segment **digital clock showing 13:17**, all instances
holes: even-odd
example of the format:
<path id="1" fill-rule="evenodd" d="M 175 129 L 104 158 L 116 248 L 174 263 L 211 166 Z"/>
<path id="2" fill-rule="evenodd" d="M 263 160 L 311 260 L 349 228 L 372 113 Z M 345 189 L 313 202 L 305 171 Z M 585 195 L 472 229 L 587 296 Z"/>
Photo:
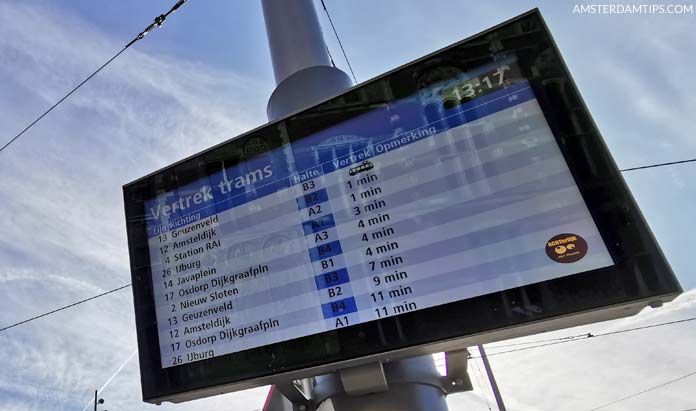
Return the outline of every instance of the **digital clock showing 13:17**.
<path id="1" fill-rule="evenodd" d="M 450 83 L 446 85 L 440 92 L 442 103 L 445 108 L 451 108 L 490 93 L 507 87 L 524 80 L 517 65 L 513 63 L 506 63 L 474 76 L 467 76 L 454 84 Z"/>

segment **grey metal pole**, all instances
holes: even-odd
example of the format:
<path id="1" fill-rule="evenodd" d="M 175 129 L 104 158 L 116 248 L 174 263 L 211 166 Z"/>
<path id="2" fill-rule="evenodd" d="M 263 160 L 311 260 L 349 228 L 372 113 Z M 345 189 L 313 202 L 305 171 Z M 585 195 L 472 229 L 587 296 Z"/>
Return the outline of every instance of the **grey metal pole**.
<path id="1" fill-rule="evenodd" d="M 331 65 L 319 22 L 312 0 L 262 0 L 262 5 L 276 83 L 276 88 L 270 97 L 267 109 L 269 120 L 275 119 L 318 103 L 350 87 L 353 83 L 347 74 Z"/>
<path id="2" fill-rule="evenodd" d="M 488 377 L 491 385 L 492 389 L 499 411 L 506 411 L 506 409 L 500 392 L 487 356 L 483 345 L 478 345 L 479 352 L 481 353 L 481 357 Z"/>
<path id="3" fill-rule="evenodd" d="M 270 97 L 267 109 L 268 119 L 272 120 L 313 105 L 350 87 L 353 83 L 347 74 L 331 65 L 315 8 L 312 0 L 261 0 L 276 83 L 276 88 Z M 341 371 L 337 373 L 315 377 L 314 392 L 315 403 L 320 411 L 392 411 L 396 409 L 403 411 L 447 411 L 445 393 L 438 385 L 440 378 L 431 355 L 395 361 L 384 364 L 375 364 Z"/>
<path id="4" fill-rule="evenodd" d="M 94 411 L 97 411 L 97 404 L 98 390 L 95 390 L 94 399 Z"/>

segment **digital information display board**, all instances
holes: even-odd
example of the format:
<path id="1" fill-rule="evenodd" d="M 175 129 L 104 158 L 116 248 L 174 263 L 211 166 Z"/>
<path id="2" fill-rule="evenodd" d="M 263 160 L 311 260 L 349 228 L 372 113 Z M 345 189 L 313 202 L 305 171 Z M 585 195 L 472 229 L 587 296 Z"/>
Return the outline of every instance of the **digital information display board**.
<path id="1" fill-rule="evenodd" d="M 586 207 L 528 83 L 522 81 L 486 94 L 487 84 L 505 84 L 505 75 L 515 68 L 513 61 L 487 67 L 481 78 L 465 80 L 482 95 L 444 114 L 454 121 L 438 121 L 385 136 L 377 128 L 367 146 L 325 162 L 293 153 L 320 145 L 324 136 L 319 134 L 156 197 L 146 204 L 159 340 L 163 366 L 168 367 L 503 290 L 608 266 L 614 264 Z M 378 111 L 348 121 L 369 126 L 372 119 L 382 117 Z M 411 115 L 403 111 L 391 106 L 391 116 Z M 292 170 L 284 157 L 300 158 Z"/>
<path id="2" fill-rule="evenodd" d="M 551 101 L 536 60 L 531 64 L 528 49 L 490 51 L 461 66 L 441 62 L 469 57 L 466 43 L 433 57 L 400 70 L 299 115 L 268 126 L 125 187 L 138 322 L 149 324 L 139 328 L 141 364 L 157 365 L 151 375 L 169 375 L 166 389 L 143 388 L 145 398 L 164 397 L 178 391 L 204 388 L 323 363 L 313 355 L 300 352 L 314 342 L 342 344 L 339 330 L 353 330 L 346 343 L 362 335 L 362 353 L 350 353 L 351 347 L 318 350 L 325 363 L 380 352 L 449 337 L 480 331 L 481 325 L 466 327 L 456 304 L 592 272 L 603 272 L 616 288 L 616 278 L 606 273 L 626 271 L 610 232 L 617 224 L 599 215 L 595 194 L 580 189 L 609 178 L 623 190 L 609 194 L 636 209 L 605 150 L 595 161 L 605 161 L 613 174 L 580 181 L 578 171 L 588 159 L 587 152 L 573 152 L 548 120 L 553 110 L 568 109 Z M 641 247 L 653 247 L 651 267 L 662 264 L 663 288 L 642 298 L 670 298 L 680 289 L 638 213 Z M 506 24 L 536 39 L 547 35 L 536 12 Z M 533 313 L 525 318 L 508 317 L 506 327 L 555 313 L 527 297 L 527 304 L 509 302 Z M 292 342 L 308 341 L 276 366 L 251 368 L 235 378 L 235 370 L 269 357 L 283 356 Z M 372 342 L 369 331 L 376 323 L 384 335 L 387 322 L 397 320 L 398 343 Z M 407 317 L 415 324 L 437 315 L 441 329 L 430 336 L 409 329 Z M 231 358 L 238 360 L 225 362 L 230 379 L 210 365 L 218 358 Z M 171 382 L 192 374 L 201 380 L 192 384 Z M 505 25 L 488 35 L 490 42 L 501 39 Z M 598 307 L 596 301 L 567 311 Z M 555 50 L 548 38 L 542 53 Z M 484 312 L 470 311 L 465 315 L 487 317 Z"/>

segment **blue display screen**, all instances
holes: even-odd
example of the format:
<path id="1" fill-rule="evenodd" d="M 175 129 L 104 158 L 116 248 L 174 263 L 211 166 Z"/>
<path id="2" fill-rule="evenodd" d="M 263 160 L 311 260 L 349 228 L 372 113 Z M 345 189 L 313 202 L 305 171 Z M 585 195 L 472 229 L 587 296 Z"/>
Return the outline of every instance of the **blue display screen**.
<path id="1" fill-rule="evenodd" d="M 612 265 L 613 263 L 528 82 L 519 76 L 505 77 L 516 71 L 515 61 L 505 60 L 436 84 L 411 95 L 228 167 L 221 161 L 219 170 L 144 202 L 162 367 L 166 368 L 384 318 Z M 441 110 L 433 114 L 428 102 L 438 98 Z"/>

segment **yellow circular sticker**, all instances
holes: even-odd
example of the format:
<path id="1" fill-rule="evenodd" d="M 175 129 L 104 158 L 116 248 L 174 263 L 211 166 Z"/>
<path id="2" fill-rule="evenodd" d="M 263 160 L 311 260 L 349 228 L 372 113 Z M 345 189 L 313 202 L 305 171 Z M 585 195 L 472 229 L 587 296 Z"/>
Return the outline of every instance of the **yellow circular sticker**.
<path id="1" fill-rule="evenodd" d="M 585 240 L 580 235 L 568 233 L 564 233 L 555 236 L 548 240 L 546 246 L 546 253 L 553 261 L 561 263 L 572 263 L 581 259 L 587 254 L 588 246 Z"/>

